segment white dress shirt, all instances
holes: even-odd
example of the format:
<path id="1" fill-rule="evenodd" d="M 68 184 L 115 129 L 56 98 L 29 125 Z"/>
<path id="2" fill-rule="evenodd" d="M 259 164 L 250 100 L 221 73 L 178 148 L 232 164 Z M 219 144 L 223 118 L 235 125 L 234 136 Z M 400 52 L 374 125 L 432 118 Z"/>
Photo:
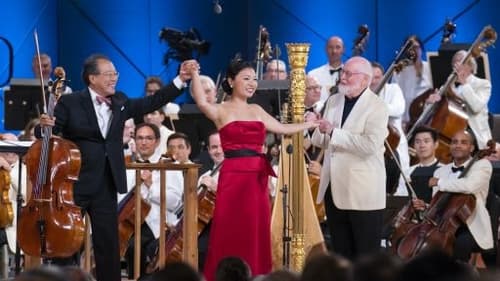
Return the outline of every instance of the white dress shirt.
<path id="1" fill-rule="evenodd" d="M 145 221 L 157 239 L 160 234 L 160 171 L 156 171 L 152 171 L 152 185 L 148 188 L 143 182 L 141 185 L 141 196 L 151 205 L 151 209 L 148 215 L 146 216 Z M 168 224 L 174 225 L 177 223 L 178 219 L 174 212 L 182 203 L 182 198 L 184 187 L 184 179 L 181 171 L 166 171 L 166 220 Z M 128 192 L 132 191 L 135 186 L 135 170 L 127 170 L 127 176 Z M 152 163 L 157 163 L 161 156 L 155 154 L 150 157 L 149 161 Z"/>

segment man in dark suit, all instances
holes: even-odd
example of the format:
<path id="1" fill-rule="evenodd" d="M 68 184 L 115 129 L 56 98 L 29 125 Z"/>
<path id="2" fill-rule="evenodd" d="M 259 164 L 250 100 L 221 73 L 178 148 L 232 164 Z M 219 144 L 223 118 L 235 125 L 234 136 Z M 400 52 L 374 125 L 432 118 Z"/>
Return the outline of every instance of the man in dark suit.
<path id="1" fill-rule="evenodd" d="M 121 281 L 117 223 L 117 192 L 123 193 L 127 191 L 125 167 L 122 140 L 124 125 L 125 121 L 129 118 L 147 113 L 160 108 L 180 94 L 185 82 L 190 79 L 189 68 L 199 68 L 198 62 L 191 60 L 182 63 L 179 74 L 172 83 L 162 88 L 154 95 L 138 99 L 129 99 L 124 93 L 115 91 L 118 78 L 118 73 L 110 59 L 103 55 L 96 54 L 89 57 L 84 63 L 82 77 L 88 88 L 72 94 L 61 97 L 54 110 L 54 119 L 42 114 L 40 124 L 44 126 L 53 126 L 53 133 L 73 142 L 79 147 L 81 154 L 81 167 L 78 181 L 74 185 L 74 202 L 90 215 L 91 221 L 94 253 L 96 264 L 96 275 L 98 281 Z"/>

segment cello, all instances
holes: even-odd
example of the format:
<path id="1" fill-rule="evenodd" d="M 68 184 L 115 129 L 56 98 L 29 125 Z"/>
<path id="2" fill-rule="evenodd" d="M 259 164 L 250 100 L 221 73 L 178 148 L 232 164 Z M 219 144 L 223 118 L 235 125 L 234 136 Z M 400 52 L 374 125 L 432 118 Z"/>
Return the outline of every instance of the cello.
<path id="1" fill-rule="evenodd" d="M 458 73 L 454 68 L 452 72 L 448 77 L 444 85 L 439 90 L 437 94 L 441 97 L 440 101 L 424 107 L 425 102 L 421 100 L 429 95 L 429 92 L 422 94 L 422 98 L 415 99 L 410 107 L 411 115 L 419 117 L 413 123 L 412 127 L 408 130 L 407 139 L 411 139 L 416 128 L 426 124 L 435 129 L 439 132 L 439 141 L 440 145 L 436 151 L 438 158 L 444 163 L 448 163 L 452 160 L 449 155 L 449 145 L 452 136 L 455 132 L 466 129 L 468 122 L 468 116 L 465 111 L 467 106 L 453 95 L 450 88 L 456 80 Z M 496 31 L 489 25 L 484 27 L 471 46 L 464 57 L 459 63 L 461 65 L 465 64 L 471 57 L 478 57 L 482 51 L 495 42 L 497 37 Z M 418 111 L 422 112 L 418 115 Z"/>
<path id="2" fill-rule="evenodd" d="M 472 214 L 476 205 L 476 200 L 474 194 L 466 194 L 438 191 L 433 197 L 429 207 L 425 212 L 422 222 L 410 228 L 394 247 L 395 254 L 404 259 L 411 259 L 425 249 L 436 248 L 441 249 L 448 254 L 452 256 L 455 239 L 455 233 L 460 226 L 465 224 L 467 220 Z M 495 152 L 495 141 L 489 140 L 487 149 L 481 150 L 472 158 L 458 178 L 464 178 L 467 174 L 474 163 L 480 159 L 485 157 Z"/>
<path id="3" fill-rule="evenodd" d="M 71 256 L 81 248 L 84 238 L 84 223 L 80 208 L 74 204 L 72 182 L 78 179 L 81 161 L 80 152 L 75 144 L 56 136 L 52 136 L 50 127 L 43 127 L 42 139 L 35 141 L 26 154 L 26 162 L 29 179 L 33 186 L 30 199 L 20 211 L 17 232 L 18 241 L 21 249 L 27 254 L 33 256 L 47 258 Z M 44 109 L 48 115 L 52 117 L 56 99 L 62 92 L 65 79 L 65 74 L 63 69 L 59 67 L 54 70 L 57 77 L 52 86 L 48 107 L 45 98 L 45 91 L 43 87 L 43 78 L 41 78 Z M 38 38 L 35 32 L 35 40 L 38 53 Z"/>

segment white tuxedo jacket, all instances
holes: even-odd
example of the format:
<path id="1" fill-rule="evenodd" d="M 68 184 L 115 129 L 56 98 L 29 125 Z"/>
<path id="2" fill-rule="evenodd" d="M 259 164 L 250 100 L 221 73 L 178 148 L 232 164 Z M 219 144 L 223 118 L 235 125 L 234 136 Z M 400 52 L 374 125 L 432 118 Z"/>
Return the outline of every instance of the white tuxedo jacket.
<path id="1" fill-rule="evenodd" d="M 385 103 L 368 88 L 359 98 L 343 125 L 340 127 L 344 105 L 345 95 L 338 94 L 331 97 L 326 105 L 324 118 L 333 123 L 335 128 L 331 137 L 327 134 L 323 134 L 316 128 L 312 138 L 312 143 L 325 149 L 325 157 L 321 174 L 317 202 L 321 202 L 324 198 L 327 186 L 330 181 L 334 205 L 339 209 L 354 210 L 377 210 L 385 208 L 386 189 L 385 185 L 386 177 L 384 159 L 384 141 L 387 135 L 388 112 Z"/>
<path id="2" fill-rule="evenodd" d="M 438 168 L 434 173 L 434 177 L 439 178 L 438 185 L 433 188 L 433 192 L 441 191 L 448 192 L 452 192 L 468 194 L 473 194 L 476 199 L 476 206 L 471 216 L 466 223 L 472 235 L 479 246 L 483 249 L 489 249 L 493 247 L 493 241 L 492 228 L 489 214 L 486 208 L 486 200 L 488 193 L 490 180 L 492 172 L 492 166 L 488 159 L 482 159 L 474 163 L 465 177 L 458 179 L 458 173 L 453 173 L 451 169 L 452 165 L 451 163 Z"/>
<path id="3" fill-rule="evenodd" d="M 488 80 L 479 78 L 473 75 L 469 75 L 465 84 L 455 88 L 455 92 L 464 100 L 467 106 L 468 123 L 476 138 L 480 149 L 484 149 L 488 140 L 492 139 L 492 135 L 488 123 L 488 104 L 491 94 L 491 84 Z"/>

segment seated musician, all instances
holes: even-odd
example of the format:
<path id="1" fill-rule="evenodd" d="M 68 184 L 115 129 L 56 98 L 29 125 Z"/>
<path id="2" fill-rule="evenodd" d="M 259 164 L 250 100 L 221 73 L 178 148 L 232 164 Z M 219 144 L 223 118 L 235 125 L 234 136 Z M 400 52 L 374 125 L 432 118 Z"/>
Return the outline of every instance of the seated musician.
<path id="1" fill-rule="evenodd" d="M 307 75 L 306 80 L 306 89 L 304 101 L 305 111 L 305 116 L 304 114 L 305 121 L 313 121 L 318 120 L 322 117 L 320 114 L 324 104 L 320 99 L 321 97 L 321 91 L 322 87 L 319 83 L 319 81 L 316 77 L 311 75 Z M 321 151 L 322 149 L 318 147 L 311 144 L 311 139 L 314 129 L 309 129 L 304 131 L 304 149 L 305 149 L 308 162 L 307 169 L 308 167 L 308 172 L 314 175 L 319 176 L 320 174 L 322 158 Z"/>
<path id="2" fill-rule="evenodd" d="M 487 147 L 487 143 L 492 137 L 488 121 L 488 104 L 491 94 L 491 85 L 490 81 L 475 76 L 477 69 L 477 65 L 476 60 L 472 57 L 460 66 L 460 63 L 467 54 L 464 50 L 457 51 L 452 59 L 452 66 L 457 74 L 456 83 L 451 86 L 451 92 L 450 96 L 456 101 L 465 104 L 466 112 L 468 116 L 468 125 L 474 134 L 479 149 L 483 149 Z M 438 101 L 442 98 L 437 93 L 433 93 L 426 101 L 428 103 L 433 103 Z"/>
<path id="3" fill-rule="evenodd" d="M 158 243 L 158 239 L 160 235 L 160 171 L 141 170 L 141 196 L 152 206 L 141 228 L 141 274 L 145 273 L 147 259 L 153 259 Z M 155 163 L 159 162 L 161 156 L 154 153 L 160 141 L 160 133 L 158 128 L 152 124 L 144 123 L 137 126 L 135 132 L 135 139 L 137 154 L 137 162 L 148 162 Z M 167 211 L 166 216 L 167 225 L 174 225 L 178 220 L 175 210 L 181 206 L 182 202 L 183 186 L 184 186 L 182 173 L 179 171 L 166 171 L 166 207 Z M 129 248 L 127 251 L 126 256 L 129 272 L 129 279 L 133 279 L 134 236 L 129 241 Z M 127 176 L 128 188 L 130 192 L 134 188 L 136 180 L 134 170 L 127 170 Z"/>
<path id="4" fill-rule="evenodd" d="M 426 204 L 430 203 L 432 196 L 432 190 L 428 187 L 429 180 L 433 175 L 436 169 L 443 165 L 443 164 L 439 162 L 435 155 L 435 152 L 438 146 L 437 132 L 432 128 L 426 126 L 422 126 L 415 129 L 413 140 L 413 147 L 415 151 L 418 162 L 417 164 L 411 166 L 409 171 L 410 175 L 411 184 L 418 198 L 422 199 Z"/>
<path id="5" fill-rule="evenodd" d="M 469 260 L 471 253 L 484 249 L 489 249 L 493 247 L 493 242 L 492 229 L 489 215 L 485 205 L 489 187 L 489 183 L 492 172 L 492 164 L 486 159 L 481 159 L 472 164 L 464 177 L 459 177 L 465 167 L 471 164 L 472 159 L 471 155 L 474 150 L 474 136 L 466 131 L 458 131 L 452 138 L 450 147 L 451 153 L 453 159 L 452 163 L 442 166 L 435 171 L 434 176 L 429 181 L 429 186 L 433 188 L 433 193 L 438 191 L 468 194 L 473 194 L 476 200 L 475 207 L 471 215 L 466 222 L 466 226 L 459 227 L 455 235 L 456 239 L 453 250 L 453 256 L 457 259 L 466 262 Z M 414 208 L 421 210 L 426 208 L 425 203 L 420 199 L 412 201 Z"/>
<path id="6" fill-rule="evenodd" d="M 181 164 L 190 164 L 194 163 L 190 160 L 191 148 L 191 143 L 189 138 L 185 133 L 177 132 L 170 135 L 167 140 L 167 148 L 168 152 L 172 154 L 172 156 L 176 163 Z"/>
<path id="7" fill-rule="evenodd" d="M 402 127 L 402 119 L 405 109 L 405 100 L 400 86 L 396 83 L 386 83 L 382 81 L 384 78 L 384 69 L 382 65 L 376 62 L 372 61 L 371 64 L 373 72 L 372 80 L 369 88 L 373 91 L 383 100 L 387 107 L 389 115 L 389 125 L 395 129 L 394 135 L 399 134 L 399 142 L 396 147 L 392 147 L 392 148 L 397 156 L 397 160 L 392 157 L 385 157 L 386 165 L 386 173 L 387 177 L 386 181 L 388 185 L 387 189 L 391 194 L 395 192 L 395 195 L 407 195 L 404 180 L 400 176 L 400 172 L 403 172 L 407 177 L 410 163 L 409 162 L 408 143 Z M 399 166 L 394 161 L 399 161 Z M 383 86 L 379 84 L 384 83 Z"/>
<path id="8" fill-rule="evenodd" d="M 7 192 L 8 192 L 8 203 L 10 201 L 13 214 L 12 220 L 10 223 L 6 222 L 0 222 L 4 225 L 9 224 L 0 230 L 0 245 L 8 244 L 8 252 L 13 253 L 16 253 L 16 229 L 17 207 L 18 183 L 18 178 L 20 161 L 18 161 L 18 157 L 15 153 L 5 152 L 0 152 L 0 169 L 8 172 L 10 180 Z M 22 168 L 22 194 L 24 199 L 26 196 L 26 168 L 23 163 Z M 7 132 L 6 134 L 2 134 L 3 140 L 10 141 L 17 141 L 17 137 Z M 0 203 L 1 212 L 6 212 L 8 211 L 2 208 L 7 208 L 8 206 Z M 7 270 L 7 265 L 3 263 L 0 267 L 3 270 Z M 3 193 L 6 187 L 2 186 L 2 193 Z M 3 254 L 6 256 L 9 254 L 5 251 Z M 2 276 L 7 276 L 1 272 Z"/>
<path id="9" fill-rule="evenodd" d="M 167 151 L 167 138 L 175 132 L 171 130 L 166 127 L 163 123 L 165 120 L 166 116 L 163 110 L 159 109 L 151 112 L 144 115 L 144 123 L 148 123 L 153 124 L 160 130 L 160 141 L 155 153 L 161 154 L 165 154 Z"/>
<path id="10" fill-rule="evenodd" d="M 220 136 L 217 130 L 213 130 L 209 135 L 207 139 L 207 149 L 210 157 L 214 164 L 212 168 L 208 171 L 201 175 L 198 181 L 198 186 L 204 185 L 211 191 L 216 192 L 218 180 L 220 164 L 224 161 L 224 155 L 221 144 Z M 202 271 L 208 248 L 208 244 L 210 228 L 210 223 L 205 226 L 205 227 L 199 236 L 198 241 L 198 267 L 200 271 Z"/>

